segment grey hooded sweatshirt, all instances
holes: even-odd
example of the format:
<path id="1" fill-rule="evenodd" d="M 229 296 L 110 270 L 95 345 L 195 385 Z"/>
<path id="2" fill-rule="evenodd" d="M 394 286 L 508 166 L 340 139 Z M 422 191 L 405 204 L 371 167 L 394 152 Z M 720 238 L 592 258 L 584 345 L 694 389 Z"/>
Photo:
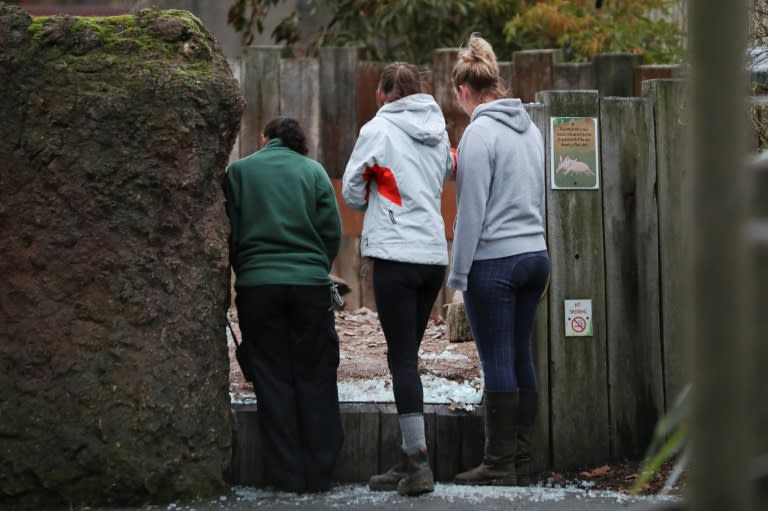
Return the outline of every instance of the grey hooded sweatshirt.
<path id="1" fill-rule="evenodd" d="M 447 284 L 452 289 L 466 290 L 468 274 L 474 260 L 495 259 L 519 254 L 547 250 L 544 235 L 545 174 L 544 145 L 540 131 L 532 122 L 519 99 L 500 99 L 477 107 L 473 113 L 470 122 L 461 139 L 458 149 L 457 192 L 457 216 L 455 220 L 451 270 Z"/>
<path id="2" fill-rule="evenodd" d="M 429 94 L 414 94 L 386 104 L 379 109 L 375 117 L 363 126 L 344 173 L 342 181 L 342 199 L 352 209 L 365 211 L 360 251 L 363 256 L 410 263 L 448 265 L 448 259 L 444 225 L 441 213 L 441 197 L 444 180 L 450 176 L 455 166 L 441 109 Z"/>

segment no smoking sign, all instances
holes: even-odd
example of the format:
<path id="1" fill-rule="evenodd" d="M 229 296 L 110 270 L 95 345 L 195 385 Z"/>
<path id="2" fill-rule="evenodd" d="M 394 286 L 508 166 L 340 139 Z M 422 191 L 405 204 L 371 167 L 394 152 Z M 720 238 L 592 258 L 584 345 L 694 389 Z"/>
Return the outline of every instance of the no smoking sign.
<path id="1" fill-rule="evenodd" d="M 578 299 L 576 300 L 565 300 L 564 305 L 565 319 L 564 324 L 566 337 L 583 336 L 593 336 L 592 319 L 592 304 L 591 299 Z"/>

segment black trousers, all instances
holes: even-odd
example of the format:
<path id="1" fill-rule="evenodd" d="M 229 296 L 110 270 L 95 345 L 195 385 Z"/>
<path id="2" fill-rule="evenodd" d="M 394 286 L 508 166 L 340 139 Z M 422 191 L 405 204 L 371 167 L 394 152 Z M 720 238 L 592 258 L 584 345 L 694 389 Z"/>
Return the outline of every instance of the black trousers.
<path id="1" fill-rule="evenodd" d="M 423 413 L 423 389 L 418 368 L 418 352 L 429 318 L 433 305 L 442 286 L 446 267 L 439 265 L 427 265 L 375 259 L 373 279 L 375 300 L 381 325 L 388 346 L 387 359 L 392 378 L 395 402 L 398 414 Z"/>
<path id="2" fill-rule="evenodd" d="M 339 362 L 339 345 L 328 286 L 266 285 L 237 289 L 236 304 L 244 343 L 252 343 L 251 358 L 261 431 L 263 440 L 264 472 L 268 484 L 285 491 L 323 491 L 329 488 L 331 474 L 343 441 L 337 386 L 337 370 Z"/>

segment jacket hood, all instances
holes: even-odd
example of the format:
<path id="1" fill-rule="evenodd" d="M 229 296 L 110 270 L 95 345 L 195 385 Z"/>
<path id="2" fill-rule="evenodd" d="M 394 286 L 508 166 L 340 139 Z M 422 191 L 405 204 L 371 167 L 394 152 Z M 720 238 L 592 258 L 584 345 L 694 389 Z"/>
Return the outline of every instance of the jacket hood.
<path id="1" fill-rule="evenodd" d="M 394 124 L 418 142 L 431 146 L 437 145 L 446 135 L 446 126 L 444 117 L 440 108 L 431 95 L 421 93 L 407 96 L 393 102 L 383 105 L 375 115 L 385 118 Z"/>
<path id="2" fill-rule="evenodd" d="M 521 101 L 515 98 L 506 98 L 497 100 L 479 105 L 472 114 L 471 118 L 471 122 L 482 116 L 487 116 L 508 126 L 512 129 L 521 133 L 526 131 L 531 124 L 531 120 L 528 114 L 525 110 Z"/>

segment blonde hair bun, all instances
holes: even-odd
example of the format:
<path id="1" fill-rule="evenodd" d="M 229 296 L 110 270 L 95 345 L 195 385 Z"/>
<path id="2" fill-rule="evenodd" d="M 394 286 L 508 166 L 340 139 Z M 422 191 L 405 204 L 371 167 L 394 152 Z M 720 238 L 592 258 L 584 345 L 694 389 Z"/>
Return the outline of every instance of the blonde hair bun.
<path id="1" fill-rule="evenodd" d="M 452 71 L 452 79 L 456 90 L 463 84 L 468 84 L 475 92 L 500 98 L 508 96 L 508 91 L 502 79 L 494 50 L 490 43 L 474 32 L 469 37 L 466 43 L 459 49 L 457 61 Z"/>
<path id="2" fill-rule="evenodd" d="M 480 64 L 485 67 L 492 75 L 499 75 L 499 70 L 495 53 L 490 43 L 476 33 L 472 33 L 469 37 L 465 46 L 459 50 L 458 56 L 460 60 L 468 64 Z"/>

